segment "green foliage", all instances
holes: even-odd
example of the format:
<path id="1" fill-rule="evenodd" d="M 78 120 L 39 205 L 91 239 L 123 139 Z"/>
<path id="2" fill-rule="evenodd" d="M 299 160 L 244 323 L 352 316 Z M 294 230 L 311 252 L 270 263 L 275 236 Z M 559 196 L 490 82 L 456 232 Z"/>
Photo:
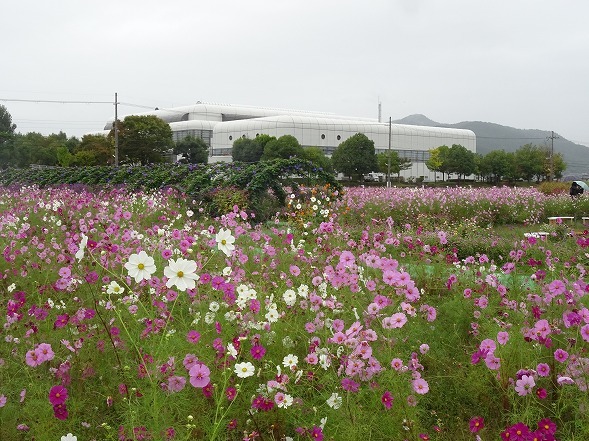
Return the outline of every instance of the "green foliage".
<path id="1" fill-rule="evenodd" d="M 382 173 L 387 173 L 397 174 L 399 177 L 401 171 L 410 169 L 412 167 L 412 163 L 410 159 L 406 158 L 401 158 L 398 151 L 394 150 L 390 150 L 390 156 L 388 152 L 384 152 L 377 154 L 378 170 Z M 390 171 L 389 168 L 389 163 L 390 165 Z"/>
<path id="2" fill-rule="evenodd" d="M 363 175 L 378 169 L 378 165 L 375 151 L 374 142 L 365 135 L 361 133 L 357 133 L 343 142 L 337 147 L 332 156 L 332 162 L 335 170 L 342 173 L 346 176 L 353 177 L 357 179 Z"/>
<path id="3" fill-rule="evenodd" d="M 114 162 L 114 147 L 113 140 L 101 135 L 84 135 L 79 145 L 74 150 L 74 156 L 71 163 L 72 166 L 92 166 L 109 165 Z"/>
<path id="4" fill-rule="evenodd" d="M 235 162 L 242 162 L 249 163 L 258 162 L 262 156 L 264 151 L 264 146 L 262 146 L 258 140 L 259 136 L 255 139 L 245 138 L 239 138 L 233 142 L 232 153 L 232 160 Z"/>
<path id="5" fill-rule="evenodd" d="M 304 150 L 304 159 L 308 160 L 324 170 L 331 173 L 333 172 L 333 167 L 332 162 L 330 158 L 326 156 L 322 149 L 318 147 L 305 147 Z"/>
<path id="6" fill-rule="evenodd" d="M 171 152 L 173 147 L 172 131 L 169 124 L 156 116 L 150 115 L 132 115 L 127 117 L 122 121 L 118 121 L 119 157 L 121 164 L 138 164 L 143 165 L 165 161 L 165 155 Z M 109 138 L 114 138 L 114 128 L 109 134 Z"/>
<path id="7" fill-rule="evenodd" d="M 195 164 L 197 163 L 208 164 L 208 145 L 200 138 L 192 136 L 189 136 L 177 142 L 173 151 L 175 155 L 184 155 L 179 161 L 180 163 Z"/>
<path id="8" fill-rule="evenodd" d="M 519 177 L 529 182 L 535 177 L 539 181 L 544 174 L 546 153 L 539 149 L 538 147 L 531 144 L 526 144 L 516 151 L 515 158 Z"/>
<path id="9" fill-rule="evenodd" d="M 442 172 L 442 180 L 444 180 L 444 174 L 448 172 L 448 163 L 447 159 L 449 152 L 449 148 L 445 144 L 434 149 L 430 149 L 430 157 L 426 162 L 426 166 L 431 170 L 435 172 Z"/>
<path id="10" fill-rule="evenodd" d="M 453 144 L 448 153 L 447 159 L 447 169 L 448 173 L 454 173 L 458 175 L 458 177 L 472 175 L 476 170 L 475 154 L 462 145 Z"/>
<path id="11" fill-rule="evenodd" d="M 304 158 L 305 154 L 303 148 L 295 137 L 291 135 L 284 135 L 276 139 L 269 140 L 265 145 L 263 154 L 260 160 L 265 161 L 275 159 L 287 159 L 295 157 Z"/>
<path id="12" fill-rule="evenodd" d="M 59 168 L 9 169 L 0 171 L 0 185 L 38 185 L 42 187 L 76 183 L 102 187 L 107 186 L 124 185 L 130 190 L 152 190 L 167 187 L 174 187 L 186 194 L 188 198 L 205 207 L 209 207 L 216 213 L 234 205 L 251 208 L 255 211 L 260 207 L 267 207 L 275 212 L 286 203 L 286 187 L 297 188 L 296 178 L 304 175 L 307 185 L 328 184 L 335 190 L 342 188 L 333 175 L 327 172 L 307 160 L 296 159 L 265 161 L 254 164 L 245 164 L 239 163 L 203 165 L 163 164 L 153 164 L 145 166 L 109 167 L 104 166 Z M 223 188 L 232 189 L 215 200 L 211 195 Z M 231 203 L 229 196 L 230 191 L 236 191 L 235 200 Z"/>
<path id="13" fill-rule="evenodd" d="M 206 208 L 206 211 L 212 216 L 216 217 L 233 211 L 237 206 L 240 210 L 249 211 L 249 195 L 245 190 L 232 186 L 214 188 L 204 199 L 210 202 Z"/>

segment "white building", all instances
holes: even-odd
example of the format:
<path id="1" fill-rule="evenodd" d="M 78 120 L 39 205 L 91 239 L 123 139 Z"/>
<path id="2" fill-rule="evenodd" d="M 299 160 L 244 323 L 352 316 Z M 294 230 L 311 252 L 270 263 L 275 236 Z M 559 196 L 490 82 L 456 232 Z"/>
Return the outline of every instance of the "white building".
<path id="1" fill-rule="evenodd" d="M 397 151 L 401 157 L 409 158 L 413 165 L 411 169 L 401 173 L 405 178 L 423 176 L 427 179 L 434 180 L 434 174 L 424 165 L 429 156 L 429 150 L 444 145 L 459 144 L 476 153 L 476 135 L 469 130 L 406 125 L 382 123 L 371 119 L 340 116 L 326 113 L 219 104 L 198 103 L 194 105 L 152 111 L 141 114 L 155 115 L 169 123 L 176 141 L 190 135 L 202 138 L 208 144 L 210 156 L 209 162 L 230 162 L 233 142 L 240 137 L 254 138 L 261 133 L 272 136 L 293 135 L 303 147 L 313 146 L 322 148 L 327 155 L 331 155 L 340 143 L 357 133 L 362 133 L 375 142 L 376 153 L 385 152 L 389 149 L 389 136 L 391 150 Z M 113 126 L 111 121 L 104 127 L 108 130 Z"/>

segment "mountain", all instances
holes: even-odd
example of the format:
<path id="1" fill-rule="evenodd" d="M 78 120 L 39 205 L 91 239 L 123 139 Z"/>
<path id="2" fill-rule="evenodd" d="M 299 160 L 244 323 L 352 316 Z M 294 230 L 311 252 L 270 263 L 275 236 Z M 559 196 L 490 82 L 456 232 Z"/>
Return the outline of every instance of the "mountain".
<path id="1" fill-rule="evenodd" d="M 494 150 L 504 150 L 508 152 L 513 152 L 523 145 L 530 143 L 535 145 L 551 147 L 552 131 L 521 129 L 487 122 L 475 121 L 467 121 L 454 124 L 439 123 L 429 119 L 425 115 L 415 114 L 392 122 L 399 124 L 466 129 L 473 131 L 477 138 L 477 153 L 484 155 Z M 573 143 L 554 132 L 554 153 L 562 153 L 564 159 L 567 164 L 567 168 L 564 173 L 564 179 L 568 180 L 589 178 L 589 147 Z"/>

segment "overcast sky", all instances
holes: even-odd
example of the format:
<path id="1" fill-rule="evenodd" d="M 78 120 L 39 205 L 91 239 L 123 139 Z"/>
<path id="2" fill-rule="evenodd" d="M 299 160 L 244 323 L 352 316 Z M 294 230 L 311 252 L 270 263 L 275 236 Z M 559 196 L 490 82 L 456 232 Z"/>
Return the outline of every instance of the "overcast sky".
<path id="1" fill-rule="evenodd" d="M 0 101 L 10 112 L 21 133 L 36 131 L 46 134 L 63 131 L 70 137 L 102 129 L 107 120 L 114 117 L 114 93 L 118 92 L 119 102 L 161 108 L 193 104 L 198 101 L 320 111 L 352 116 L 377 118 L 380 99 L 383 121 L 420 113 L 438 122 L 485 121 L 526 129 L 553 130 L 569 140 L 589 145 L 589 0 L 364 0 L 271 0 L 226 0 L 222 1 L 162 0 L 21 0 L 2 3 L 0 22 L 1 52 L 0 99 L 79 101 L 106 101 L 112 104 L 58 104 Z M 143 109 L 119 105 L 120 117 Z"/>

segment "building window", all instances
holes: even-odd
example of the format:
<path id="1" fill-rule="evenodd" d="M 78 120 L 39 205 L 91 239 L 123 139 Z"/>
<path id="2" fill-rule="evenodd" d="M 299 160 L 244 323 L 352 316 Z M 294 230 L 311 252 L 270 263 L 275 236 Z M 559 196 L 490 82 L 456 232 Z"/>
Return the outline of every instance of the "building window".
<path id="1" fill-rule="evenodd" d="M 338 141 L 341 140 L 341 136 L 339 135 L 337 135 L 337 139 Z"/>
<path id="2" fill-rule="evenodd" d="M 321 137 L 321 139 L 325 139 L 325 134 L 322 134 Z"/>
<path id="3" fill-rule="evenodd" d="M 233 139 L 231 135 L 230 134 L 229 139 L 231 141 Z"/>

